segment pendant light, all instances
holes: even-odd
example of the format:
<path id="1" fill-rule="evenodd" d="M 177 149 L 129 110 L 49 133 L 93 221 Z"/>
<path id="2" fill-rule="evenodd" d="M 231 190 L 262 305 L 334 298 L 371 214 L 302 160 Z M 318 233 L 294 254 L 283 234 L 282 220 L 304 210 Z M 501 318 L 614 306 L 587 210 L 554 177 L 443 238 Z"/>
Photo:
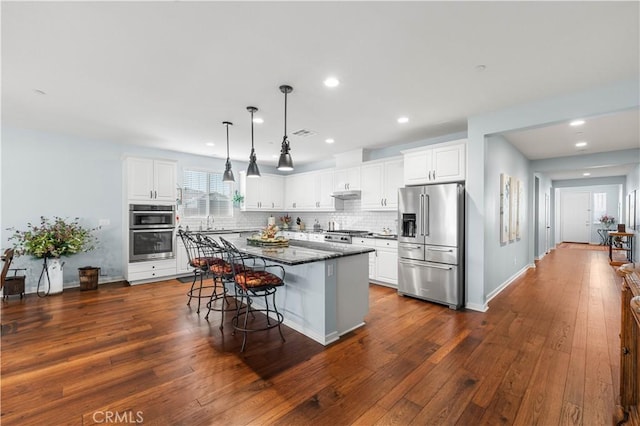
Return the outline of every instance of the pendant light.
<path id="1" fill-rule="evenodd" d="M 227 156 L 225 166 L 225 170 L 223 176 L 223 182 L 235 182 L 233 173 L 231 169 L 231 165 L 229 155 L 229 126 L 234 124 L 225 120 L 222 124 L 226 126 L 226 134 L 227 152 Z"/>
<path id="2" fill-rule="evenodd" d="M 280 155 L 278 164 L 277 169 L 283 171 L 289 171 L 293 170 L 293 164 L 292 159 L 290 153 L 290 145 L 287 136 L 287 94 L 291 93 L 293 89 L 291 86 L 285 85 L 281 85 L 279 88 L 281 92 L 285 94 L 284 123 L 284 136 L 282 142 Z"/>
<path id="3" fill-rule="evenodd" d="M 252 177 L 256 178 L 261 176 L 259 169 L 257 165 L 257 159 L 254 148 L 254 127 L 253 116 L 256 111 L 258 111 L 258 108 L 249 105 L 246 109 L 250 112 L 251 116 L 251 147 L 250 160 L 247 171 L 247 177 Z"/>

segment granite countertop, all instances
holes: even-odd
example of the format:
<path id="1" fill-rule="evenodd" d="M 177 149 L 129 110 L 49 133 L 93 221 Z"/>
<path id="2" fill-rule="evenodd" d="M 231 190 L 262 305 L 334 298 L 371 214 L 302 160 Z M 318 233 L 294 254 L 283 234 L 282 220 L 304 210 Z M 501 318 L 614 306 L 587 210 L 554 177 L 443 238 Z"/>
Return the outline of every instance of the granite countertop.
<path id="1" fill-rule="evenodd" d="M 334 244 L 293 240 L 289 240 L 289 247 L 267 248 L 248 245 L 246 239 L 233 239 L 231 242 L 242 252 L 285 265 L 296 265 L 361 254 L 372 252 L 375 249 L 345 244 Z"/>
<path id="2" fill-rule="evenodd" d="M 362 236 L 362 238 L 382 239 L 389 240 L 398 240 L 398 235 L 394 234 L 370 233 L 367 235 Z M 298 233 L 303 233 L 316 234 L 320 233 L 323 234 L 327 233 L 325 230 L 315 231 L 311 229 L 299 230 L 290 229 L 282 230 L 280 231 L 284 231 Z"/>
<path id="3" fill-rule="evenodd" d="M 260 232 L 262 228 L 258 227 L 253 227 L 251 228 L 239 228 L 217 229 L 213 229 L 205 230 L 189 229 L 188 233 L 189 232 L 193 233 L 210 234 L 229 234 L 233 233 L 256 232 Z"/>

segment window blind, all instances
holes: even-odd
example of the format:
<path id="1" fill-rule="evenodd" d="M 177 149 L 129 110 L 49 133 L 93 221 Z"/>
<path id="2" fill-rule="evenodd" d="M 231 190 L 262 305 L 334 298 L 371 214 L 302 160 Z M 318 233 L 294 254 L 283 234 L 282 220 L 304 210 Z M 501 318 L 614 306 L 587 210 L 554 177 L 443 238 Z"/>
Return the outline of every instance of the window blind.
<path id="1" fill-rule="evenodd" d="M 222 181 L 222 173 L 215 173 L 204 171 L 185 169 L 183 173 L 183 217 L 205 217 L 210 215 L 216 217 L 233 217 L 233 183 L 227 183 Z"/>

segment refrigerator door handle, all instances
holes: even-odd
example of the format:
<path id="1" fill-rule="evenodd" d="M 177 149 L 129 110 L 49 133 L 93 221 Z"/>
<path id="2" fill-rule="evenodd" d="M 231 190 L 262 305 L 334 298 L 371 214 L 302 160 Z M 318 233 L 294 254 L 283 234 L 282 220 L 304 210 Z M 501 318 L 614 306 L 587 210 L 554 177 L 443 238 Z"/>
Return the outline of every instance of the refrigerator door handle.
<path id="1" fill-rule="evenodd" d="M 428 251 L 445 252 L 453 252 L 453 249 L 449 249 L 431 248 L 427 248 Z"/>
<path id="2" fill-rule="evenodd" d="M 424 235 L 429 236 L 430 234 L 429 226 L 430 226 L 429 220 L 430 210 L 429 200 L 430 201 L 429 195 L 424 195 L 425 200 L 423 202 L 425 206 L 423 209 L 423 218 L 424 224 L 423 224 L 425 232 Z"/>
<path id="3" fill-rule="evenodd" d="M 433 268 L 447 270 L 452 270 L 453 268 L 449 266 L 441 266 L 433 264 L 428 264 L 424 267 Z"/>
<path id="4" fill-rule="evenodd" d="M 418 217 L 421 222 L 424 215 L 424 194 L 420 194 L 419 212 L 419 216 Z M 420 235 L 424 237 L 424 230 L 423 223 L 418 222 L 420 225 Z"/>

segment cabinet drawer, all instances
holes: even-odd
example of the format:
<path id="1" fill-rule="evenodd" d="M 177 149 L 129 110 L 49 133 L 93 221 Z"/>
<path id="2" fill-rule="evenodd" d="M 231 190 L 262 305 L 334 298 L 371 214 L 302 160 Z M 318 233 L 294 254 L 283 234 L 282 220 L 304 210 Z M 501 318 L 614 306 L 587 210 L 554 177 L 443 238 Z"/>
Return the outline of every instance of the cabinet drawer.
<path id="1" fill-rule="evenodd" d="M 398 244 L 397 240 L 392 240 L 376 239 L 375 242 L 375 247 L 382 248 L 397 249 L 398 245 Z"/>
<path id="2" fill-rule="evenodd" d="M 176 264 L 176 259 L 169 259 L 167 260 L 156 261 L 146 262 L 137 262 L 128 264 L 128 269 L 129 275 L 133 274 L 142 273 L 146 273 L 161 270 L 173 270 L 175 274 Z"/>
<path id="3" fill-rule="evenodd" d="M 376 247 L 375 241 L 374 239 L 358 237 L 356 238 L 352 238 L 352 243 L 353 245 L 369 247 L 374 248 Z"/>
<path id="4" fill-rule="evenodd" d="M 161 279 L 159 278 L 170 277 L 176 275 L 176 267 L 169 269 L 156 269 L 149 271 L 134 272 L 130 272 L 128 276 L 128 281 L 134 281 L 147 280 L 155 278 Z"/>

